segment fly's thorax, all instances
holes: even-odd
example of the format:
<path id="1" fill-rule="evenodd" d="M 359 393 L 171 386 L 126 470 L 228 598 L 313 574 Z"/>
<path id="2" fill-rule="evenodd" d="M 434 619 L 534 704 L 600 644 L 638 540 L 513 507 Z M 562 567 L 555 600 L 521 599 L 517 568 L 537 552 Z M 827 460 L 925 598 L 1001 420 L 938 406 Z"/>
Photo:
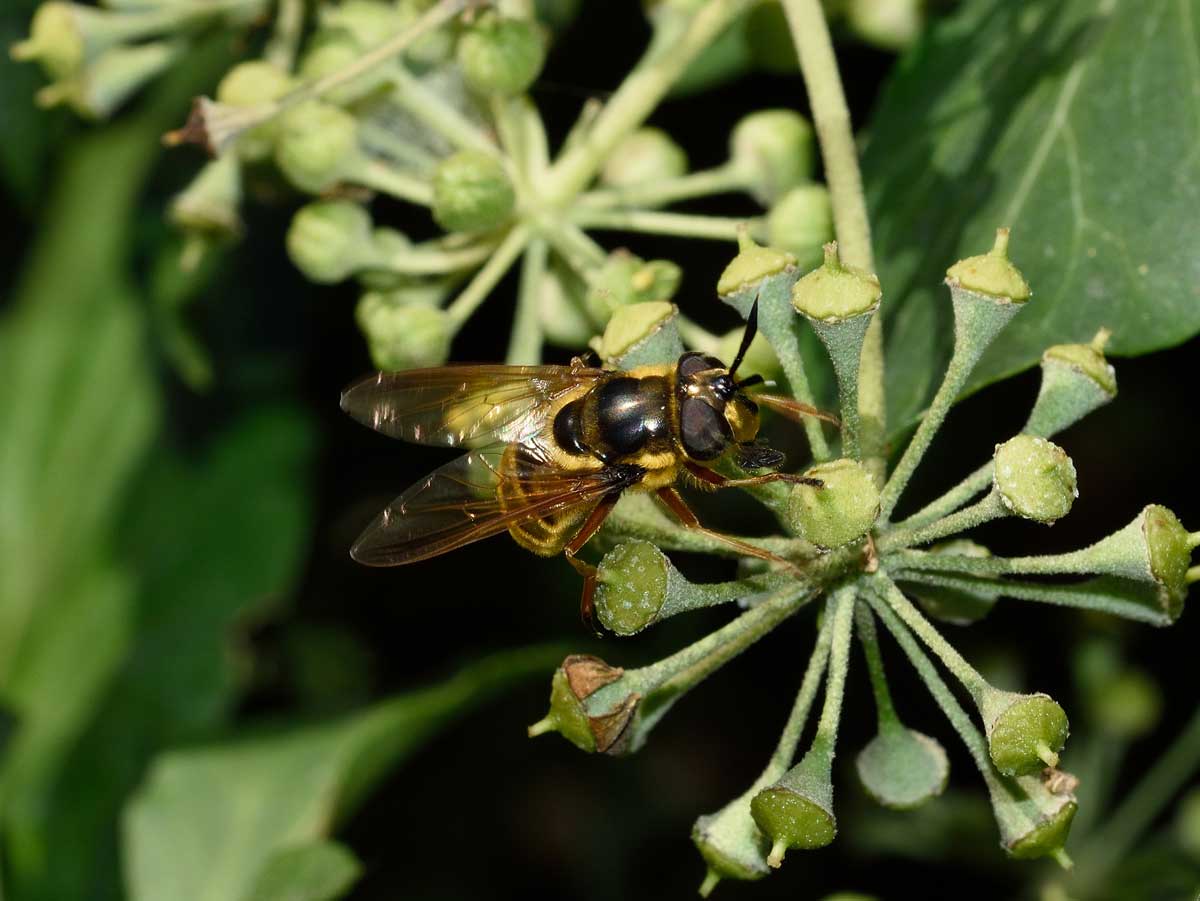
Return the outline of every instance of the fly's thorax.
<path id="1" fill-rule="evenodd" d="M 753 441 L 758 431 L 758 407 L 739 391 L 734 377 L 723 363 L 714 357 L 695 352 L 682 355 L 677 365 L 675 393 L 678 412 L 678 438 L 683 451 L 694 461 L 702 462 L 714 460 L 727 451 L 731 445 Z"/>
<path id="2" fill-rule="evenodd" d="M 674 450 L 672 437 L 674 417 L 671 372 L 664 367 L 645 367 L 627 372 L 615 372 L 598 383 L 584 395 L 564 405 L 554 414 L 552 424 L 554 443 L 566 454 L 597 459 L 607 464 L 634 461 L 646 455 L 657 455 Z"/>

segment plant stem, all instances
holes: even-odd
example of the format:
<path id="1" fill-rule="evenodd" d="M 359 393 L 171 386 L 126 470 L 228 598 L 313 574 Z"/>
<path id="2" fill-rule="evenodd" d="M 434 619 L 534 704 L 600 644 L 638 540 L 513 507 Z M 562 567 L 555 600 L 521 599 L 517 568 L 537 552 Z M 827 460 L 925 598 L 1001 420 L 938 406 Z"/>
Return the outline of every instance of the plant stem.
<path id="1" fill-rule="evenodd" d="M 1086 895 L 1101 885 L 1113 865 L 1123 860 L 1128 851 L 1160 812 L 1176 795 L 1180 789 L 1200 768 L 1200 708 L 1198 708 L 1183 731 L 1099 829 L 1095 831 L 1079 854 L 1079 865 L 1073 886 L 1078 885 L 1079 895 Z"/>
<path id="2" fill-rule="evenodd" d="M 305 15 L 305 0 L 278 0 L 273 31 L 263 53 L 264 58 L 283 72 L 290 72 L 295 62 L 298 48 L 304 25 Z"/>
<path id="3" fill-rule="evenodd" d="M 530 238 L 530 233 L 527 225 L 519 224 L 511 229 L 492 255 L 467 286 L 447 309 L 457 329 L 462 327 L 523 251 Z"/>
<path id="4" fill-rule="evenodd" d="M 799 691 L 778 742 L 765 770 L 755 782 L 750 791 L 751 796 L 759 790 L 776 781 L 788 770 L 794 757 L 816 694 L 826 670 L 830 653 L 833 620 L 832 611 L 827 610 L 818 633 L 816 644 L 808 662 Z"/>
<path id="5" fill-rule="evenodd" d="M 364 158 L 363 162 L 354 174 L 355 179 L 365 186 L 393 197 L 419 205 L 428 206 L 432 204 L 432 187 L 427 181 L 403 172 L 379 160 Z"/>
<path id="6" fill-rule="evenodd" d="M 990 521 L 1009 515 L 998 492 L 993 491 L 975 504 L 920 528 L 910 529 L 895 528 L 885 531 L 876 541 L 878 552 L 882 553 L 929 543 L 948 536 L 960 533 Z"/>
<path id="7" fill-rule="evenodd" d="M 889 578 L 878 573 L 869 580 L 889 606 L 900 618 L 939 658 L 972 695 L 977 703 L 981 702 L 983 694 L 989 686 L 980 673 L 971 666 L 903 594 Z"/>
<path id="8" fill-rule="evenodd" d="M 422 124 L 438 134 L 458 149 L 481 151 L 493 156 L 500 156 L 500 150 L 492 140 L 457 109 L 436 93 L 428 89 L 400 63 L 389 69 L 389 79 L 396 88 L 395 101 Z"/>
<path id="9" fill-rule="evenodd" d="M 674 40 L 654 43 L 576 142 L 553 165 L 539 191 L 544 200 L 553 205 L 565 205 L 587 186 L 610 152 L 620 141 L 642 123 L 688 66 L 737 16 L 751 5 L 751 0 L 709 0 L 694 16 L 685 30 Z"/>
<path id="10" fill-rule="evenodd" d="M 357 133 L 361 147 L 373 156 L 381 156 L 423 173 L 428 173 L 437 165 L 438 159 L 425 148 L 405 139 L 376 119 L 367 118 L 359 120 Z"/>
<path id="11" fill-rule="evenodd" d="M 547 267 L 548 245 L 543 239 L 535 238 L 528 243 L 522 263 L 521 274 L 515 317 L 506 359 L 507 364 L 537 364 L 541 361 L 542 335 L 539 306 L 540 288 Z"/>
<path id="12" fill-rule="evenodd" d="M 989 486 L 992 480 L 994 465 L 993 460 L 989 460 L 947 492 L 904 520 L 896 523 L 897 528 L 915 529 L 929 524 L 953 512 Z"/>
<path id="13" fill-rule="evenodd" d="M 608 254 L 584 232 L 576 226 L 566 223 L 548 223 L 539 230 L 539 234 L 544 238 L 583 281 L 588 283 L 594 271 L 603 264 Z"/>
<path id="14" fill-rule="evenodd" d="M 572 221 L 583 228 L 626 231 L 662 235 L 729 241 L 736 241 L 740 228 L 749 225 L 752 234 L 760 234 L 764 223 L 760 217 L 749 219 L 642 210 L 579 209 L 572 212 Z"/>
<path id="15" fill-rule="evenodd" d="M 626 186 L 603 188 L 591 191 L 580 196 L 576 207 L 592 210 L 618 207 L 654 208 L 685 200 L 741 190 L 748 184 L 745 175 L 737 168 L 729 164 L 713 169 L 687 174 L 680 177 Z"/>
<path id="16" fill-rule="evenodd" d="M 855 612 L 857 634 L 862 645 L 877 710 L 878 730 L 883 732 L 901 725 L 892 700 L 884 668 L 873 616 L 868 605 L 864 603 L 857 605 Z"/>
<path id="17" fill-rule="evenodd" d="M 451 274 L 479 266 L 496 250 L 497 244 L 493 241 L 456 248 L 445 248 L 439 240 L 413 246 L 384 260 L 383 268 L 398 274 L 425 276 Z"/>
<path id="18" fill-rule="evenodd" d="M 827 615 L 833 618 L 830 658 L 825 689 L 825 696 L 821 715 L 812 746 L 823 746 L 832 759 L 837 736 L 849 662 L 849 648 L 852 637 L 856 596 L 854 585 L 838 588 L 832 595 L 830 602 L 831 610 L 827 610 Z"/>
<path id="19" fill-rule="evenodd" d="M 846 263 L 869 272 L 875 271 L 869 223 L 851 122 L 821 0 L 783 0 L 783 6 L 798 56 L 821 149 L 841 257 Z M 886 432 L 882 316 L 877 314 L 868 327 L 864 342 L 859 375 L 860 442 L 867 465 L 882 484 L 886 474 L 885 449 Z"/>

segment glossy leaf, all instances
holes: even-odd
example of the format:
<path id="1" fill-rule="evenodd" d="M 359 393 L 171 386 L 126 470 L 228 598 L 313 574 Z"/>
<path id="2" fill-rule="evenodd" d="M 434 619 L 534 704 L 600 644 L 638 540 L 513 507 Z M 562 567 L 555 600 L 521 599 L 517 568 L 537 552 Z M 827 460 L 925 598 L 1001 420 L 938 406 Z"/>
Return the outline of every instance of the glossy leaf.
<path id="1" fill-rule="evenodd" d="M 385 772 L 417 748 L 440 727 L 527 675 L 546 675 L 562 656 L 562 648 L 541 646 L 493 655 L 474 663 L 439 685 L 398 696 L 357 714 L 305 727 L 269 732 L 223 744 L 170 752 L 157 759 L 146 783 L 127 808 L 124 843 L 128 893 L 133 901 L 243 898 L 268 860 L 282 848 L 327 837 Z"/>
<path id="2" fill-rule="evenodd" d="M 864 167 L 889 330 L 888 371 L 890 422 L 896 430 L 911 422 L 932 396 L 949 355 L 952 334 L 949 298 L 941 284 L 946 268 L 958 259 L 988 250 L 996 226 L 1012 226 L 1011 256 L 1031 283 L 1035 297 L 985 355 L 967 391 L 1030 366 L 1050 343 L 1088 341 L 1101 325 L 1114 331 L 1110 352 L 1131 356 L 1178 343 L 1200 330 L 1200 256 L 1194 251 L 1200 213 L 1200 10 L 1186 0 L 1122 3 L 1115 0 L 973 0 L 938 25 L 897 68 L 870 125 Z"/>

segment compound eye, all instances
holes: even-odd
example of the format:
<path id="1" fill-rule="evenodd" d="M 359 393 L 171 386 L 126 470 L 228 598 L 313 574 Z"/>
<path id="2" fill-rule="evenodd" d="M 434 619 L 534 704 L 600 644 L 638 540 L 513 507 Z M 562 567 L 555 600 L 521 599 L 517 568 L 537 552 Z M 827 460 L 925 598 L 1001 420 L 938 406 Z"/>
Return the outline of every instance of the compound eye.
<path id="1" fill-rule="evenodd" d="M 710 368 L 704 356 L 698 353 L 692 352 L 683 355 L 678 362 L 677 373 L 681 383 L 685 383 L 691 380 L 698 373 Z"/>
<path id="2" fill-rule="evenodd" d="M 692 397 L 683 400 L 680 407 L 680 423 L 681 439 L 685 450 L 690 457 L 696 460 L 709 460 L 720 456 L 733 439 L 732 431 L 722 412 L 711 405 L 704 399 Z"/>

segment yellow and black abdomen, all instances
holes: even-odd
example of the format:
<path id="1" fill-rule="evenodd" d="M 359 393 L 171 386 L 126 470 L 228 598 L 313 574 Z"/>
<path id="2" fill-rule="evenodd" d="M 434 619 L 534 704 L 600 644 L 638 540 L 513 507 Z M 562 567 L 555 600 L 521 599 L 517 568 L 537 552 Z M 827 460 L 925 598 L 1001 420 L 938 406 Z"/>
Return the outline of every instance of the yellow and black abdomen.
<path id="1" fill-rule="evenodd" d="M 622 462 L 638 463 L 649 457 L 657 460 L 666 454 L 675 455 L 675 409 L 673 381 L 663 367 L 648 367 L 643 371 L 615 374 L 597 385 L 585 395 L 565 405 L 555 416 L 553 427 L 555 440 L 560 448 L 573 455 L 590 455 L 607 464 Z"/>
<path id="2" fill-rule="evenodd" d="M 595 505 L 564 505 L 561 509 L 548 512 L 539 517 L 514 523 L 509 528 L 509 532 L 517 543 L 526 549 L 543 556 L 554 556 L 563 550 Z M 521 444 L 511 444 L 506 447 L 499 464 L 500 476 L 497 486 L 497 496 L 503 508 L 508 511 L 526 509 L 541 498 L 537 481 L 540 472 L 544 471 L 545 462 L 531 455 L 529 448 Z M 596 462 L 594 468 L 602 468 L 603 464 Z"/>

